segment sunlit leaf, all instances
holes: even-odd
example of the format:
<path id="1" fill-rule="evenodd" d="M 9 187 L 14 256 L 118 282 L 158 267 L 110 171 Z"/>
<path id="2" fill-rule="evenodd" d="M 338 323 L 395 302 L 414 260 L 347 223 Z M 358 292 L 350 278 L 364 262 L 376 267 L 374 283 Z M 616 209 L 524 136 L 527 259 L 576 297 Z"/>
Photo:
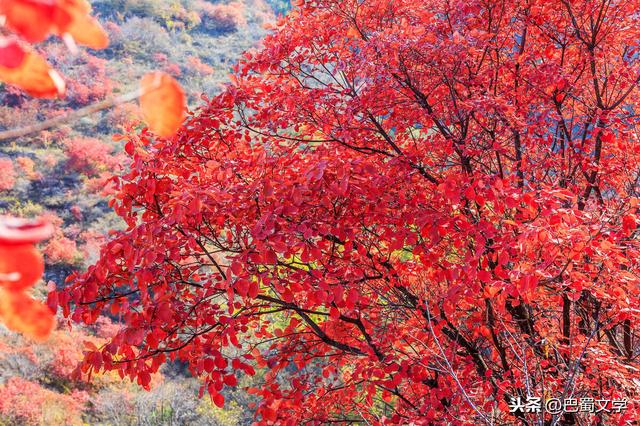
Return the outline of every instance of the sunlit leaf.
<path id="1" fill-rule="evenodd" d="M 41 56 L 32 51 L 26 51 L 20 66 L 9 68 L 0 65 L 0 81 L 5 83 L 14 85 L 19 87 L 32 96 L 44 98 L 54 98 L 63 95 L 65 91 L 65 84 L 61 76 L 54 70 L 49 65 Z"/>
<path id="2" fill-rule="evenodd" d="M 109 40 L 106 32 L 98 22 L 96 19 L 87 15 L 83 15 L 72 21 L 67 30 L 67 33 L 72 36 L 77 43 L 94 49 L 103 49 L 107 47 L 109 43 Z"/>
<path id="3" fill-rule="evenodd" d="M 0 318 L 7 327 L 14 331 L 22 333 L 31 338 L 38 341 L 44 340 L 49 336 L 55 325 L 55 318 L 52 312 L 46 305 L 39 301 L 22 292 L 5 291 L 0 289 Z"/>
<path id="4" fill-rule="evenodd" d="M 106 33 L 94 17 L 90 16 L 91 8 L 90 4 L 83 0 L 3 0 L 0 4 L 0 14 L 5 16 L 7 26 L 22 36 L 26 40 L 33 43 L 45 40 L 50 33 L 62 36 L 69 33 L 77 43 L 96 49 L 105 48 L 108 44 L 108 38 Z"/>
<path id="5" fill-rule="evenodd" d="M 39 42 L 45 40 L 52 28 L 57 9 L 55 0 L 2 0 L 0 3 L 0 14 L 5 16 L 7 26 L 19 34 L 26 40 L 30 42 Z"/>
<path id="6" fill-rule="evenodd" d="M 55 33 L 61 36 L 70 35 L 76 43 L 95 49 L 102 49 L 107 47 L 109 42 L 107 34 L 95 18 L 90 16 L 91 8 L 90 4 L 83 0 L 60 0 L 58 6 L 55 19 Z"/>
<path id="7" fill-rule="evenodd" d="M 42 275 L 44 271 L 44 263 L 42 255 L 38 252 L 34 246 L 27 244 L 25 245 L 7 245 L 9 246 L 0 245 L 0 286 L 5 289 L 12 291 L 16 291 L 31 287 Z"/>
<path id="8" fill-rule="evenodd" d="M 154 72 L 145 75 L 141 81 L 141 86 L 143 93 L 140 99 L 141 109 L 145 120 L 151 130 L 158 135 L 164 137 L 169 137 L 176 133 L 184 119 L 185 101 L 184 91 L 174 78 L 165 73 L 159 72 Z"/>

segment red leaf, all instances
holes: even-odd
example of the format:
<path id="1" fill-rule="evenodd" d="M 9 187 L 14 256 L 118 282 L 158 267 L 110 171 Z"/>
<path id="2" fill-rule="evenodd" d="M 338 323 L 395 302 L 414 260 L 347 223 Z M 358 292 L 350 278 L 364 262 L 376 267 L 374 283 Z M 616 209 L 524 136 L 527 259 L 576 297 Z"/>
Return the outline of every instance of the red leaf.
<path id="1" fill-rule="evenodd" d="M 53 32 L 60 36 L 70 36 L 79 44 L 96 49 L 102 49 L 108 46 L 108 36 L 96 19 L 90 16 L 91 6 L 86 0 L 58 0 L 56 7 L 54 18 L 54 27 Z"/>
<path id="2" fill-rule="evenodd" d="M 347 301 L 352 304 L 356 304 L 359 300 L 360 299 L 360 295 L 356 289 L 353 288 L 349 290 L 348 294 Z"/>
<path id="3" fill-rule="evenodd" d="M 216 392 L 211 394 L 212 401 L 216 404 L 215 405 L 219 407 L 219 408 L 223 408 L 225 400 L 223 395 L 219 393 Z"/>
<path id="4" fill-rule="evenodd" d="M 24 60 L 26 53 L 19 44 L 16 40 L 5 38 L 0 38 L 0 66 L 7 68 L 16 68 L 20 66 Z"/>
<path id="5" fill-rule="evenodd" d="M 351 39 L 359 38 L 360 36 L 358 29 L 352 26 L 347 30 L 346 34 L 348 38 L 353 38 Z"/>
<path id="6" fill-rule="evenodd" d="M 213 371 L 215 366 L 214 360 L 212 358 L 208 357 L 204 359 L 203 363 L 203 367 L 205 371 L 209 373 Z"/>
<path id="7" fill-rule="evenodd" d="M 233 261 L 231 265 L 231 270 L 233 273 L 236 276 L 241 274 L 243 270 L 242 265 L 239 261 Z"/>
<path id="8" fill-rule="evenodd" d="M 125 144 L 124 149 L 127 154 L 131 156 L 135 153 L 135 148 L 132 142 L 130 141 Z"/>
<path id="9" fill-rule="evenodd" d="M 268 264 L 277 264 L 277 259 L 278 261 L 277 255 L 274 250 L 268 249 L 264 254 L 264 262 Z"/>
<path id="10" fill-rule="evenodd" d="M 235 375 L 231 374 L 224 376 L 224 383 L 228 386 L 236 386 L 237 384 L 237 379 Z"/>
<path id="11" fill-rule="evenodd" d="M 277 412 L 271 408 L 270 407 L 266 407 L 261 410 L 264 420 L 275 422 L 277 419 Z"/>
<path id="12" fill-rule="evenodd" d="M 226 368 L 228 363 L 226 359 L 220 356 L 215 359 L 215 364 L 219 369 L 223 369 Z"/>
<path id="13" fill-rule="evenodd" d="M 138 373 L 138 382 L 141 386 L 145 387 L 149 386 L 149 385 L 151 381 L 151 377 L 149 373 L 145 371 Z"/>
<path id="14" fill-rule="evenodd" d="M 34 43 L 45 40 L 51 32 L 61 36 L 68 34 L 78 43 L 96 49 L 101 49 L 108 46 L 108 36 L 96 19 L 90 16 L 91 8 L 90 4 L 83 0 L 3 0 L 0 4 L 0 15 L 4 15 L 8 26 L 30 42 Z"/>
<path id="15" fill-rule="evenodd" d="M 636 220 L 634 216 L 632 215 L 625 215 L 623 218 L 623 228 L 626 233 L 630 232 L 628 231 L 634 231 L 637 226 Z"/>

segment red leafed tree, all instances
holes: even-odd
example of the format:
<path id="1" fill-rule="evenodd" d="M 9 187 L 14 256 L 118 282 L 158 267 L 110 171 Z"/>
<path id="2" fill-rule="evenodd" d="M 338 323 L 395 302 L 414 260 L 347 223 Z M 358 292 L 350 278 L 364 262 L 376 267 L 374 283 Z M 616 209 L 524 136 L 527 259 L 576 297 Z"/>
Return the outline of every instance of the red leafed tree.
<path id="1" fill-rule="evenodd" d="M 68 158 L 67 167 L 76 172 L 85 174 L 88 176 L 94 176 L 107 169 L 114 170 L 117 166 L 117 162 L 112 155 L 112 146 L 97 139 L 93 138 L 75 138 L 65 142 L 65 152 Z"/>
<path id="2" fill-rule="evenodd" d="M 637 233 L 639 150 L 636 103 L 638 99 L 638 1 L 590 0 L 558 1 L 416 0 L 317 1 L 296 8 L 264 42 L 262 50 L 247 54 L 234 73 L 233 84 L 194 115 L 174 139 L 155 139 L 147 133 L 128 135 L 131 171 L 117 181 L 118 193 L 112 204 L 129 226 L 104 246 L 99 261 L 82 275 L 72 277 L 66 291 L 50 295 L 73 319 L 92 323 L 104 309 L 121 314 L 126 325 L 110 343 L 86 356 L 82 371 L 117 370 L 144 385 L 167 358 L 185 360 L 218 405 L 225 402 L 220 391 L 257 367 L 267 369 L 257 419 L 280 424 L 351 422 L 414 424 L 616 424 L 637 418 L 638 360 L 639 247 Z M 534 398 L 629 400 L 626 411 L 614 413 L 610 404 L 598 413 L 509 413 L 511 400 Z"/>

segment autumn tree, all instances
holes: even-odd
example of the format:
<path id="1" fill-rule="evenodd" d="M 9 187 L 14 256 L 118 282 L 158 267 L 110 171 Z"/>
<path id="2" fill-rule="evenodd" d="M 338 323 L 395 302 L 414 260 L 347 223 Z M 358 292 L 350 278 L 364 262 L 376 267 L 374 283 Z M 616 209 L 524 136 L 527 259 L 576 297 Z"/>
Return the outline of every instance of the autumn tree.
<path id="1" fill-rule="evenodd" d="M 281 424 L 348 422 L 415 424 L 615 424 L 639 418 L 640 412 L 634 404 L 616 414 L 610 404 L 597 413 L 510 412 L 510 401 L 527 398 L 637 399 L 639 293 L 637 224 L 639 157 L 636 102 L 638 98 L 638 0 L 608 0 L 445 0 L 319 0 L 302 4 L 281 21 L 260 50 L 245 54 L 226 90 L 193 114 L 176 137 L 162 139 L 147 132 L 126 134 L 126 148 L 133 161 L 129 172 L 116 180 L 118 192 L 111 204 L 128 226 L 103 247 L 99 261 L 85 273 L 70 277 L 67 290 L 50 294 L 49 301 L 74 320 L 93 323 L 104 310 L 120 316 L 125 325 L 109 344 L 86 354 L 82 372 L 116 370 L 145 385 L 162 364 L 173 358 L 186 362 L 217 404 L 223 405 L 223 386 L 236 386 L 238 376 L 266 368 L 265 385 L 252 391 L 261 397 L 258 420 Z"/>

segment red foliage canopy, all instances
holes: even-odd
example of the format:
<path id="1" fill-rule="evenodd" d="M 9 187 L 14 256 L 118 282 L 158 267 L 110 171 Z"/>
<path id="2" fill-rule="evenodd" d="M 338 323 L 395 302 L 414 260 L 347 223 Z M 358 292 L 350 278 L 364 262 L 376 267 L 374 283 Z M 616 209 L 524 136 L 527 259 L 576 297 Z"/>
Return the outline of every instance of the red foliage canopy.
<path id="1" fill-rule="evenodd" d="M 367 420 L 372 423 L 505 424 L 560 420 L 560 414 L 509 413 L 508 402 L 517 397 L 633 399 L 637 392 L 639 346 L 635 337 L 639 316 L 637 213 L 639 149 L 635 106 L 638 96 L 638 1 L 596 0 L 551 1 L 435 0 L 319 0 L 293 11 L 257 53 L 247 54 L 228 89 L 190 119 L 175 138 L 156 140 L 147 133 L 128 136 L 133 163 L 130 173 L 117 181 L 119 192 L 112 204 L 129 226 L 103 248 L 100 260 L 83 275 L 72 277 L 68 289 L 57 296 L 67 316 L 90 323 L 105 309 L 121 314 L 126 326 L 110 343 L 86 356 L 83 370 L 117 370 L 144 384 L 168 357 L 186 360 L 219 404 L 223 385 L 235 386 L 237 375 L 268 366 L 258 412 L 262 421 L 288 424 Z M 564 413 L 564 422 L 598 418 L 608 424 L 640 417 L 638 406 L 630 405 L 625 413 Z M 279 379 L 286 372 L 290 385 Z"/>

